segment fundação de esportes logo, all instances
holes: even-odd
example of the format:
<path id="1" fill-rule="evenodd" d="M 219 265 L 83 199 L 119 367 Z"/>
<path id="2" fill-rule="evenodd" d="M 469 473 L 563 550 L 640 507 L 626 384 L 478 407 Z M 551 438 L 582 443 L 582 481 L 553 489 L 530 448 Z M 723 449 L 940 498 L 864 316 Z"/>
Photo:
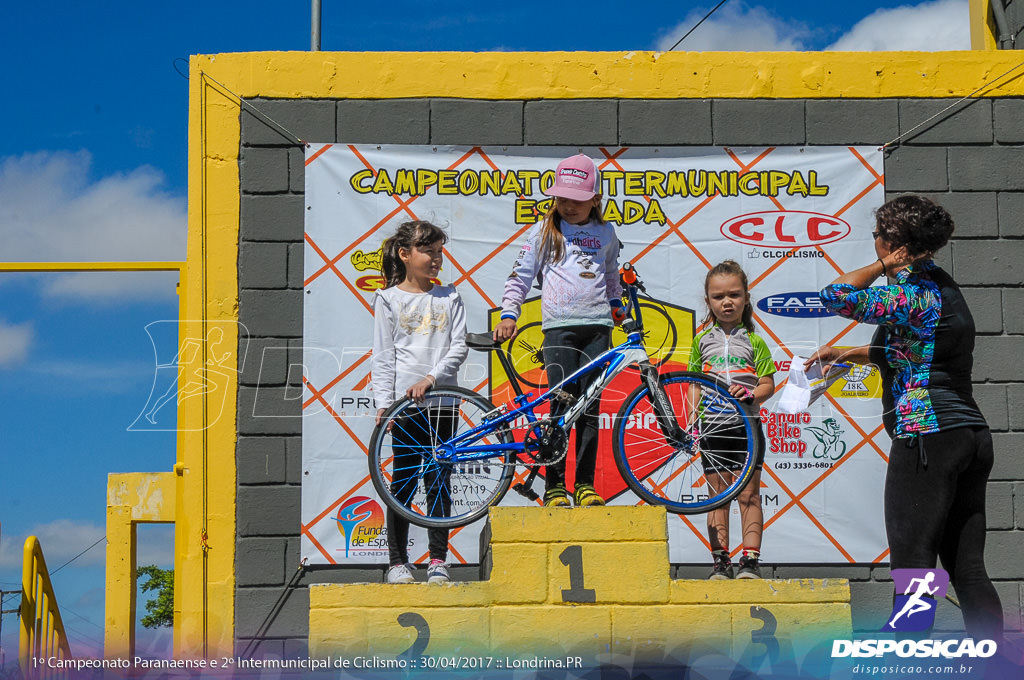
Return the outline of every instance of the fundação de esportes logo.
<path id="1" fill-rule="evenodd" d="M 384 514 L 378 502 L 366 496 L 358 496 L 350 499 L 342 504 L 334 517 L 339 531 L 345 539 L 345 558 L 349 556 L 350 551 L 363 551 L 382 552 L 387 550 L 386 533 Z"/>

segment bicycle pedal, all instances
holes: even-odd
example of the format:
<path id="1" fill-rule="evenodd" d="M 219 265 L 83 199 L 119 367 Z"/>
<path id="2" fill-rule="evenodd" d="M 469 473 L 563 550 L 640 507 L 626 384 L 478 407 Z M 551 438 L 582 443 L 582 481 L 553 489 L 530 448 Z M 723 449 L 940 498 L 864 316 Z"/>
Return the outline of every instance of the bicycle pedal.
<path id="1" fill-rule="evenodd" d="M 511 488 L 515 491 L 526 498 L 532 501 L 536 501 L 540 499 L 540 496 L 531 488 L 521 483 L 517 483 Z"/>

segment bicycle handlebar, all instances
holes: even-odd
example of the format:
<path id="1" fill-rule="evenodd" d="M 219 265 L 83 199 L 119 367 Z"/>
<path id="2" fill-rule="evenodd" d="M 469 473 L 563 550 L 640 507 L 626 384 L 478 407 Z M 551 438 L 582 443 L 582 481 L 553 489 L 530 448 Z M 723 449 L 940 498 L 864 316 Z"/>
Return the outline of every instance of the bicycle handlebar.
<path id="1" fill-rule="evenodd" d="M 623 286 L 634 287 L 647 294 L 646 289 L 635 268 L 631 263 L 627 262 L 620 267 L 620 280 Z"/>

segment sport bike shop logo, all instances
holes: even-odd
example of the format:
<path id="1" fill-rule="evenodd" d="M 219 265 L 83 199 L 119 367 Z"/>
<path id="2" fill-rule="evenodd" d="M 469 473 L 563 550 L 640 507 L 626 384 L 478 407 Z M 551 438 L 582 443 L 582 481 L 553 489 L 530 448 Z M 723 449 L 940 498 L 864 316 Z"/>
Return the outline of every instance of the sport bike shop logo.
<path id="1" fill-rule="evenodd" d="M 937 601 L 946 595 L 949 583 L 949 575 L 944 569 L 892 569 L 895 592 L 893 608 L 885 625 L 881 628 L 881 632 L 916 632 L 929 630 L 934 624 Z M 934 657 L 953 658 L 958 657 L 985 658 L 993 656 L 997 650 L 997 642 L 990 640 L 975 640 L 968 638 L 963 640 L 955 639 L 907 639 L 903 640 L 885 639 L 834 640 L 831 657 L 879 657 L 893 652 L 900 657 Z"/>

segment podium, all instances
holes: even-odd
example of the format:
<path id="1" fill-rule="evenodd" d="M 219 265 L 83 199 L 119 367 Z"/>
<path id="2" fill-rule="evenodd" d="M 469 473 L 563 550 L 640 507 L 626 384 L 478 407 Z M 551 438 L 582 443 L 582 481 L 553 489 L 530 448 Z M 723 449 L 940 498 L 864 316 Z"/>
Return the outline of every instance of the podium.
<path id="1" fill-rule="evenodd" d="M 804 658 L 809 650 L 831 648 L 831 640 L 852 638 L 849 582 L 845 579 L 741 580 L 671 580 L 665 510 L 658 507 L 605 507 L 580 508 L 500 507 L 492 509 L 481 537 L 481 581 L 444 584 L 327 584 L 310 586 L 309 656 L 356 659 L 373 664 L 403 660 L 407 668 L 527 668 L 564 668 L 580 659 L 587 665 L 605 659 L 675 660 L 708 654 L 754 662 Z"/>

